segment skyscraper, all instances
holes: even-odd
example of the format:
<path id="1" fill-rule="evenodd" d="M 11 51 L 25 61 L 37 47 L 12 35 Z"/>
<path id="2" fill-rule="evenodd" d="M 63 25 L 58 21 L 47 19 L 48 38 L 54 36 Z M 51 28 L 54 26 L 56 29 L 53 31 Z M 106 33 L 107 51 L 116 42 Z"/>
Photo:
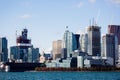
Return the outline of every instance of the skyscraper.
<path id="1" fill-rule="evenodd" d="M 88 55 L 97 56 L 99 55 L 100 57 L 101 51 L 101 30 L 99 29 L 102 29 L 98 26 L 97 26 L 91 25 L 93 26 L 89 26 L 87 30 L 88 32 Z"/>
<path id="2" fill-rule="evenodd" d="M 84 33 L 85 34 L 79 34 L 81 35 L 79 39 L 80 45 L 80 49 L 82 52 L 86 52 L 87 54 L 88 46 L 88 34 Z"/>
<path id="3" fill-rule="evenodd" d="M 114 65 L 116 60 L 117 62 L 118 58 L 118 41 L 117 37 L 113 34 L 107 34 L 103 36 L 102 39 L 102 52 L 101 56 L 104 57 L 109 57 L 113 58 L 114 62 Z"/>
<path id="4" fill-rule="evenodd" d="M 28 48 L 28 62 L 38 62 L 39 60 L 39 48 L 34 48 L 30 47 L 32 48 Z"/>
<path id="5" fill-rule="evenodd" d="M 19 50 L 18 46 L 14 46 L 10 47 L 10 59 L 15 60 L 21 59 L 20 58 Z"/>
<path id="6" fill-rule="evenodd" d="M 62 45 L 62 40 L 56 40 L 58 41 L 53 41 L 53 47 L 52 45 L 53 53 L 53 59 L 60 58 L 61 58 Z"/>
<path id="7" fill-rule="evenodd" d="M 70 32 L 67 30 L 66 30 L 63 37 L 63 48 L 66 48 L 67 50 L 67 57 L 71 57 L 72 56 L 72 52 L 77 49 L 77 43 L 75 37 L 75 35 L 71 32 Z"/>
<path id="8" fill-rule="evenodd" d="M 108 32 L 109 34 L 112 33 L 116 35 L 118 39 L 118 45 L 120 45 L 120 25 L 108 25 Z"/>
<path id="9" fill-rule="evenodd" d="M 31 44 L 31 40 L 27 38 L 28 29 L 27 31 L 27 29 L 23 29 L 21 36 L 18 36 L 16 41 L 17 43 L 17 47 L 19 48 L 19 52 L 20 56 L 19 58 L 24 62 L 27 62 L 28 56 L 28 48 L 32 47 L 34 45 Z"/>
<path id="10" fill-rule="evenodd" d="M 0 61 L 7 62 L 8 58 L 8 49 L 7 48 L 8 42 L 6 38 L 7 37 L 4 37 L 0 38 Z"/>
<path id="11" fill-rule="evenodd" d="M 22 31 L 20 36 L 17 37 L 16 42 L 17 45 L 15 46 L 13 46 L 9 49 L 11 49 L 10 52 L 11 50 L 10 55 L 11 59 L 12 59 L 19 62 L 19 61 L 28 62 L 36 62 L 39 56 L 39 49 L 37 48 L 33 48 L 33 45 L 31 43 L 31 39 L 28 39 L 27 36 L 28 30 L 27 29 L 23 29 L 23 31 Z"/>
<path id="12" fill-rule="evenodd" d="M 75 34 L 76 43 L 77 47 L 77 49 L 80 49 L 80 43 L 79 42 L 80 34 Z"/>

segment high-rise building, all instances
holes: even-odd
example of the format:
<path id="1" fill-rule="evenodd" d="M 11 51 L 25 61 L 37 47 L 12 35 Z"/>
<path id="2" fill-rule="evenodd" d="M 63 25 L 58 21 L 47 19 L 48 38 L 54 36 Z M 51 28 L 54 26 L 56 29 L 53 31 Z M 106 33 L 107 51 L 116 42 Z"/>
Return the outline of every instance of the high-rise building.
<path id="1" fill-rule="evenodd" d="M 28 62 L 38 62 L 39 60 L 39 48 L 28 48 Z"/>
<path id="2" fill-rule="evenodd" d="M 72 57 L 72 52 L 77 49 L 77 43 L 75 37 L 75 35 L 71 32 L 70 32 L 67 30 L 66 30 L 63 37 L 63 48 L 66 48 L 67 50 L 67 57 Z"/>
<path id="3" fill-rule="evenodd" d="M 80 34 L 75 34 L 76 43 L 77 47 L 77 49 L 80 49 L 80 43 L 79 42 Z"/>
<path id="4" fill-rule="evenodd" d="M 11 47 L 10 48 L 10 53 L 11 51 L 10 55 L 10 59 L 15 60 L 21 59 L 20 58 L 19 50 L 18 46 L 13 46 Z"/>
<path id="5" fill-rule="evenodd" d="M 61 58 L 62 45 L 62 40 L 56 40 L 58 41 L 53 41 L 53 47 L 52 45 L 53 53 L 52 51 L 53 55 L 53 59 L 60 58 Z"/>
<path id="6" fill-rule="evenodd" d="M 16 41 L 17 43 L 17 45 L 19 49 L 20 58 L 23 62 L 27 62 L 28 60 L 28 48 L 33 47 L 32 43 L 31 45 L 31 40 L 27 38 L 28 29 L 27 31 L 27 29 L 23 29 L 21 36 L 18 36 Z"/>
<path id="7" fill-rule="evenodd" d="M 7 37 L 3 37 L 1 38 L 0 39 L 0 61 L 5 62 L 7 62 L 8 58 L 8 47 L 7 49 L 8 42 L 6 38 Z"/>
<path id="8" fill-rule="evenodd" d="M 116 35 L 118 39 L 118 43 L 120 46 L 120 25 L 108 25 L 108 33 L 112 33 Z"/>
<path id="9" fill-rule="evenodd" d="M 87 30 L 88 32 L 88 55 L 96 56 L 100 56 L 101 52 L 101 30 L 99 29 L 102 29 L 98 26 L 91 25 L 93 26 L 89 26 Z"/>
<path id="10" fill-rule="evenodd" d="M 102 39 L 102 52 L 101 56 L 104 57 L 109 57 L 113 58 L 114 62 L 114 65 L 116 60 L 117 62 L 118 58 L 118 41 L 117 37 L 113 34 L 107 34 L 103 36 Z"/>
<path id="11" fill-rule="evenodd" d="M 15 61 L 30 62 L 36 62 L 37 58 L 38 60 L 39 54 L 38 56 L 39 52 L 39 49 L 37 48 L 33 48 L 33 45 L 31 43 L 31 39 L 28 39 L 27 36 L 28 30 L 27 29 L 23 29 L 23 30 L 20 36 L 17 37 L 16 42 L 17 45 L 15 46 L 13 46 L 9 49 L 12 49 L 10 51 L 10 55 L 11 59 L 15 60 Z"/>
<path id="12" fill-rule="evenodd" d="M 80 49 L 82 52 L 86 52 L 87 54 L 88 46 L 88 34 L 86 33 L 82 33 L 84 34 L 79 34 L 81 35 L 79 39 L 80 45 Z"/>

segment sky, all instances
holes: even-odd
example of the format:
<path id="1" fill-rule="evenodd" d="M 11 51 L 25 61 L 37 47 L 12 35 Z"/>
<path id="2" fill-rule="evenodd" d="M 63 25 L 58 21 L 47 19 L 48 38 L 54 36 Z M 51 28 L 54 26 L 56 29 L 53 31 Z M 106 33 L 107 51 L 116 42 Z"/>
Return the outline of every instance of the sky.
<path id="1" fill-rule="evenodd" d="M 66 29 L 66 26 L 68 26 L 68 30 L 74 33 L 76 33 L 85 32 L 87 27 L 90 25 L 90 20 L 92 21 L 94 17 L 94 19 L 97 25 L 101 27 L 101 34 L 103 34 L 107 33 L 107 26 L 110 24 L 120 25 L 120 0 L 0 0 L 0 37 L 6 37 L 8 40 L 8 48 L 11 46 L 15 46 L 16 44 L 16 32 L 17 30 L 17 35 L 20 35 L 20 32 L 25 28 L 29 29 L 28 30 L 28 36 L 32 41 L 32 45 L 33 43 L 34 47 L 38 47 L 41 50 L 45 49 L 43 50 L 49 51 L 52 47 L 52 41 L 59 40 L 57 39 L 62 39 L 62 37 Z"/>

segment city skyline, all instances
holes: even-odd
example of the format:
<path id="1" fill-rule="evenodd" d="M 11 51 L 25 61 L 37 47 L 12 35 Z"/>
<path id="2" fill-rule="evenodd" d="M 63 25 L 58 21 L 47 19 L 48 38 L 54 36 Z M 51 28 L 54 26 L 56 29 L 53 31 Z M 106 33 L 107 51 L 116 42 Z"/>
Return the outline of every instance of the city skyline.
<path id="1" fill-rule="evenodd" d="M 8 41 L 8 48 L 11 46 L 16 45 L 16 30 L 18 35 L 20 34 L 20 31 L 26 27 L 28 30 L 28 36 L 32 39 L 32 43 L 34 46 L 35 47 L 39 47 L 41 51 L 41 49 L 47 49 L 52 48 L 52 41 L 63 38 L 63 35 L 66 29 L 66 26 L 68 26 L 68 30 L 69 30 L 74 33 L 77 33 L 85 30 L 90 24 L 90 18 L 91 20 L 94 18 L 97 24 L 97 25 L 101 27 L 101 32 L 102 34 L 107 33 L 107 29 L 108 25 L 112 24 L 115 25 L 119 25 L 120 23 L 119 18 L 120 20 L 120 10 L 119 12 L 120 6 L 120 0 L 83 0 L 85 1 L 79 0 L 59 1 L 51 0 L 53 1 L 43 0 L 45 1 L 39 0 L 34 1 L 32 0 L 23 0 L 19 1 L 13 0 L 10 1 L 6 0 L 0 0 L 0 25 L 1 29 L 0 32 L 0 37 L 7 37 Z"/>

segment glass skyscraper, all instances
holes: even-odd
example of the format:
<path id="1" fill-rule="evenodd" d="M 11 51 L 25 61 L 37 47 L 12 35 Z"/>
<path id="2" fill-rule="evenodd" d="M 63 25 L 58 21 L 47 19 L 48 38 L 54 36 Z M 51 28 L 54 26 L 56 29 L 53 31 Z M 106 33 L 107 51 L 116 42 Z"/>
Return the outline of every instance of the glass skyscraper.
<path id="1" fill-rule="evenodd" d="M 76 43 L 77 45 L 77 49 L 80 49 L 80 46 L 79 42 L 80 34 L 75 34 Z"/>
<path id="2" fill-rule="evenodd" d="M 101 56 L 104 57 L 109 57 L 113 58 L 114 62 L 114 66 L 115 64 L 115 60 L 117 63 L 118 57 L 118 41 L 117 36 L 116 36 L 113 34 L 107 34 L 103 36 L 102 39 L 102 52 Z"/>
<path id="3" fill-rule="evenodd" d="M 39 60 L 39 48 L 28 48 L 28 62 L 38 62 Z"/>
<path id="4" fill-rule="evenodd" d="M 88 55 L 95 56 L 100 56 L 101 54 L 101 30 L 99 29 L 102 29 L 98 26 L 91 25 L 93 26 L 89 26 L 87 30 L 88 32 Z"/>
<path id="5" fill-rule="evenodd" d="M 20 58 L 19 50 L 18 46 L 14 46 L 10 47 L 10 59 L 15 60 L 21 59 Z"/>
<path id="6" fill-rule="evenodd" d="M 120 45 L 120 25 L 108 25 L 108 32 L 109 34 L 112 33 L 116 35 L 118 39 L 118 45 Z"/>
<path id="7" fill-rule="evenodd" d="M 66 30 L 63 37 L 63 48 L 66 48 L 67 50 L 67 57 L 71 57 L 72 56 L 72 52 L 77 49 L 77 43 L 75 37 L 75 35 L 71 32 L 70 32 L 67 30 Z"/>
<path id="8" fill-rule="evenodd" d="M 86 33 L 82 33 L 84 34 L 80 34 L 79 43 L 80 41 L 80 49 L 82 52 L 86 52 L 87 54 L 88 46 L 88 34 Z"/>
<path id="9" fill-rule="evenodd" d="M 28 39 L 27 36 L 28 30 L 26 29 L 22 29 L 24 30 L 20 33 L 22 34 L 18 36 L 16 40 L 17 45 L 16 46 L 12 46 L 10 49 L 10 55 L 11 59 L 17 62 L 37 62 L 39 55 L 39 49 L 37 48 L 33 48 L 33 45 L 31 43 L 31 39 Z"/>
<path id="10" fill-rule="evenodd" d="M 8 58 L 8 47 L 7 49 L 8 42 L 6 38 L 7 37 L 3 37 L 1 38 L 0 39 L 0 61 L 5 62 L 7 62 Z"/>

